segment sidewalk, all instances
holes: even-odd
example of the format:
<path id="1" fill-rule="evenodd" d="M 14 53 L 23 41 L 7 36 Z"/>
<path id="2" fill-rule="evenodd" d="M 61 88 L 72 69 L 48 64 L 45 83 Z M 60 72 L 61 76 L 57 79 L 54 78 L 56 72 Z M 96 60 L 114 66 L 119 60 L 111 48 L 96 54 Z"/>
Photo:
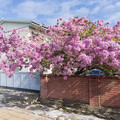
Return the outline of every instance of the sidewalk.
<path id="1" fill-rule="evenodd" d="M 65 111 L 62 108 L 58 109 L 54 106 L 55 107 L 48 107 L 47 105 L 39 103 L 36 102 L 39 97 L 39 93 L 30 92 L 26 91 L 20 91 L 13 89 L 14 90 L 10 89 L 0 88 L 0 120 L 104 120 L 91 115 L 82 115 L 73 113 L 69 113 Z"/>
<path id="2" fill-rule="evenodd" d="M 34 118 L 34 116 L 26 114 L 19 112 L 14 111 L 7 109 L 0 111 L 0 120 L 29 120 L 33 118 Z"/>
<path id="3" fill-rule="evenodd" d="M 18 108 L 17 109 L 13 108 L 3 108 L 5 109 L 1 109 L 0 112 L 0 120 L 104 120 L 102 119 L 91 116 L 79 115 L 76 114 L 73 119 L 72 117 L 71 119 L 71 115 L 72 115 L 74 114 L 69 115 L 71 114 L 66 114 L 66 116 L 65 118 L 65 114 L 61 114 L 60 116 L 61 111 L 59 114 L 59 111 L 52 111 L 47 113 L 43 115 L 43 114 L 39 114 L 39 112 L 38 110 L 37 112 L 35 111 L 32 113 L 31 114 L 29 110 L 28 113 L 25 109 L 25 111 Z M 55 117 L 58 115 L 60 117 Z M 41 110 L 40 112 L 41 113 Z M 70 117 L 67 117 L 68 116 Z"/>
<path id="4" fill-rule="evenodd" d="M 6 108 L 2 110 L 0 110 L 0 120 L 51 120 L 53 119 L 46 118 L 43 116 L 38 116 L 34 114 L 32 114 L 28 112 L 18 111 L 18 109 L 16 110 L 11 109 L 13 108 Z"/>

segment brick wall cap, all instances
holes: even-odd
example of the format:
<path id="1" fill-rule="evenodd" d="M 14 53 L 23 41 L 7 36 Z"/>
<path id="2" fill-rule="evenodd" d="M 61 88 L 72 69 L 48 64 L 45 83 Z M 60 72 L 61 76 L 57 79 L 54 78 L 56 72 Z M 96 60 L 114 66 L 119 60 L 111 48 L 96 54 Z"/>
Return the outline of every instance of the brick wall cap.
<path id="1" fill-rule="evenodd" d="M 120 76 L 105 76 L 91 75 L 87 76 L 83 75 L 70 75 L 72 76 L 68 76 L 68 78 L 71 77 L 76 77 L 89 78 L 93 78 L 96 79 L 94 78 L 107 79 L 120 79 Z M 61 75 L 59 76 L 51 74 L 40 74 L 40 77 L 64 77 Z"/>

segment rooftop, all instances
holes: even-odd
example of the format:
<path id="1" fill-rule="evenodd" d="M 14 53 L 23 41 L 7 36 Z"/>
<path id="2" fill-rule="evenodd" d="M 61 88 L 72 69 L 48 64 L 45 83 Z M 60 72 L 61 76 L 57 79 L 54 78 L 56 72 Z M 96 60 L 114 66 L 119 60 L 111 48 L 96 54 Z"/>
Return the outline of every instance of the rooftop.
<path id="1" fill-rule="evenodd" d="M 30 24 L 30 25 L 40 27 L 39 24 L 39 23 L 29 20 L 6 20 L 2 18 L 0 21 L 0 25 L 2 25 L 4 23 L 17 23 Z M 43 26 L 42 27 L 43 29 L 47 29 L 47 27 Z"/>

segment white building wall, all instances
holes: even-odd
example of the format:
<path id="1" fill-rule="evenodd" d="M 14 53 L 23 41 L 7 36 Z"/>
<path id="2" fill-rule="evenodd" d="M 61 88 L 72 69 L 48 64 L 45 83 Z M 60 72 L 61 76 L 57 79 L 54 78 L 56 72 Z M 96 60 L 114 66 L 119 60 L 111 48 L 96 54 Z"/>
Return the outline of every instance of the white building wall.
<path id="1" fill-rule="evenodd" d="M 31 24 L 21 23 L 11 23 L 13 22 L 9 23 L 6 22 L 2 24 L 3 27 L 5 31 L 11 30 L 16 28 L 17 30 L 19 28 L 20 29 L 30 25 Z"/>
<path id="2" fill-rule="evenodd" d="M 1 69 L 0 74 L 0 86 L 8 87 L 17 88 L 23 89 L 38 90 L 39 92 L 40 88 L 40 73 L 35 73 L 35 74 L 32 79 L 31 77 L 30 77 L 28 68 L 23 68 L 22 71 L 16 71 L 12 77 L 10 78 L 7 77 L 6 73 L 4 73 Z M 1 25 L 3 26 L 5 31 L 8 31 L 9 29 L 10 32 L 5 33 L 8 35 L 12 34 L 11 33 L 11 31 L 11 30 L 15 28 L 19 30 L 16 30 L 19 32 L 20 29 L 24 28 L 24 31 L 22 32 L 20 32 L 20 37 L 26 36 L 25 37 L 25 39 L 28 40 L 28 38 L 31 34 L 30 27 L 29 29 L 29 24 L 20 24 L 16 23 L 18 24 L 14 23 L 5 23 Z M 2 58 L 5 58 L 5 56 L 3 53 Z"/>
<path id="3" fill-rule="evenodd" d="M 29 26 L 22 26 L 25 24 L 21 25 L 23 24 L 18 25 L 20 24 L 16 25 L 18 24 L 11 24 L 13 25 L 6 23 L 2 25 L 5 31 L 11 30 L 8 32 L 6 32 L 6 35 L 9 35 L 7 36 L 11 35 L 13 29 L 16 27 L 18 34 L 19 32 L 20 37 L 23 37 L 24 40 L 28 40 L 28 37 L 30 37 L 30 33 Z M 23 72 L 29 72 L 29 68 L 22 67 L 24 68 L 20 71 Z M 7 57 L 3 54 L 1 57 L 1 59 L 5 59 Z M 24 28 L 24 31 L 20 32 L 18 31 L 21 30 L 22 28 Z M 17 72 L 19 72 L 17 68 L 16 71 Z M 0 70 L 0 72 L 3 72 L 3 70 Z M 19 28 L 19 27 L 23 27 L 20 29 Z M 24 37 L 25 37 L 25 38 L 24 39 Z"/>
<path id="4" fill-rule="evenodd" d="M 30 26 L 30 24 L 16 23 L 3 23 L 2 25 L 5 31 L 9 31 L 5 34 L 10 35 L 13 29 L 16 28 L 18 33 L 21 35 L 19 36 L 24 38 L 23 39 L 28 41 L 29 42 L 28 36 L 29 38 L 32 34 L 32 32 L 36 32 L 37 31 L 33 28 L 28 26 Z M 40 35 L 43 36 L 44 36 L 45 40 L 50 41 L 50 37 L 45 34 L 46 33 L 40 32 Z M 17 69 L 16 68 L 16 72 L 30 72 L 29 69 L 29 68 L 22 67 L 24 68 L 20 71 Z M 45 72 L 43 73 L 47 74 L 51 74 L 52 72 L 51 71 L 52 67 L 49 71 L 49 69 L 45 69 Z M 21 32 L 18 32 L 22 29 L 25 29 Z M 3 56 L 2 54 L 2 58 L 5 58 L 4 54 Z M 3 72 L 1 69 L 0 72 Z M 37 32 L 39 32 L 38 29 Z"/>

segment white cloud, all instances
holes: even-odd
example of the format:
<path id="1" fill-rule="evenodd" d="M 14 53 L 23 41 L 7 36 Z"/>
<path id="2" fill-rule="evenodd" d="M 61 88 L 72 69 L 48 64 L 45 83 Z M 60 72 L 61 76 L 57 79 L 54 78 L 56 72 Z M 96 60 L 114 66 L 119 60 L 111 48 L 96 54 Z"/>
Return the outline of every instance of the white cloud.
<path id="1" fill-rule="evenodd" d="M 116 12 L 115 14 L 109 15 L 108 14 L 108 19 L 106 19 L 106 21 L 112 23 L 112 24 L 116 24 L 118 20 L 119 22 L 120 20 L 120 12 Z"/>
<path id="2" fill-rule="evenodd" d="M 81 8 L 76 10 L 75 11 L 76 16 L 78 13 L 78 16 L 82 16 L 80 17 L 84 16 L 88 16 L 88 15 L 90 11 L 88 8 L 84 7 Z"/>
<path id="3" fill-rule="evenodd" d="M 48 25 L 55 25 L 57 22 L 57 18 L 49 18 L 46 20 Z"/>
<path id="4" fill-rule="evenodd" d="M 99 12 L 100 8 L 101 7 L 97 6 L 94 8 L 93 9 L 91 12 L 91 14 L 97 14 Z"/>
<path id="5" fill-rule="evenodd" d="M 107 11 L 111 12 L 109 11 L 114 11 L 115 7 L 115 5 L 109 5 L 104 8 L 105 13 L 106 11 L 109 12 Z"/>
<path id="6" fill-rule="evenodd" d="M 17 7 L 12 9 L 12 12 L 15 13 L 20 17 L 28 19 L 36 19 L 38 15 L 49 15 L 54 13 L 54 12 L 57 8 L 54 4 L 51 4 L 49 0 L 48 1 L 38 2 L 30 1 L 26 1 L 22 3 L 20 3 Z M 52 7 L 50 6 L 52 5 Z"/>
<path id="7" fill-rule="evenodd" d="M 65 11 L 68 10 L 66 11 L 70 10 L 70 8 L 75 6 L 81 4 L 82 2 L 78 0 L 69 0 L 71 1 L 64 2 L 64 1 L 59 4 L 61 8 L 61 10 Z"/>
<path id="8" fill-rule="evenodd" d="M 78 17 L 86 16 L 91 15 L 89 16 L 93 19 L 92 20 L 99 18 L 97 19 L 104 19 L 107 21 L 114 22 L 114 20 L 118 20 L 119 19 L 117 16 L 119 12 L 119 10 L 120 2 L 117 0 L 102 0 L 102 3 L 101 0 L 26 0 L 22 2 L 21 2 L 14 8 L 12 8 L 12 14 L 18 19 L 29 19 L 41 22 L 44 22 L 48 24 L 46 25 L 52 25 L 56 23 L 57 18 L 62 17 L 66 20 L 68 20 L 69 16 L 70 17 L 80 16 Z"/>
<path id="9" fill-rule="evenodd" d="M 5 18 L 3 17 L 9 13 L 8 8 L 10 8 L 10 6 L 12 2 L 12 0 L 0 0 L 0 18 Z"/>
<path id="10" fill-rule="evenodd" d="M 12 12 L 16 14 L 17 17 L 18 15 L 18 18 L 29 19 L 35 20 L 39 18 L 37 17 L 42 15 L 42 16 L 46 17 L 45 19 L 48 24 L 53 24 L 53 20 L 54 21 L 59 17 L 63 17 L 64 19 L 68 19 L 69 17 L 73 17 L 80 14 L 81 12 L 83 16 L 83 13 L 87 14 L 88 12 L 86 7 L 86 9 L 84 8 L 76 10 L 75 8 L 75 10 L 71 9 L 73 7 L 82 3 L 78 0 L 65 1 L 61 2 L 57 1 L 46 0 L 42 2 L 30 0 L 31 1 L 25 1 L 19 4 L 14 8 L 13 7 Z M 85 10 L 84 12 L 80 10 Z"/>
<path id="11" fill-rule="evenodd" d="M 60 10 L 58 12 L 56 17 L 62 16 L 64 19 L 68 19 L 69 17 L 82 16 L 84 15 L 84 17 L 87 13 L 88 15 L 88 9 L 84 7 L 77 8 L 73 8 L 76 7 L 78 5 L 82 4 L 82 2 L 78 0 L 70 0 L 72 1 L 63 2 L 59 4 L 60 8 Z"/>
<path id="12" fill-rule="evenodd" d="M 8 4 L 9 6 L 12 2 L 12 0 L 0 0 L 0 8 L 4 8 L 3 9 L 7 7 Z"/>
<path id="13" fill-rule="evenodd" d="M 120 7 L 120 2 L 116 2 L 116 6 Z"/>
<path id="14" fill-rule="evenodd" d="M 101 0 L 103 1 L 99 0 L 89 0 L 91 1 L 87 1 L 86 4 L 89 5 L 99 5 L 97 6 L 102 7 L 112 3 L 114 0 Z"/>
<path id="15" fill-rule="evenodd" d="M 116 1 L 113 2 L 107 5 L 102 9 L 105 20 L 105 21 L 110 23 L 110 25 L 114 25 L 118 22 L 116 21 L 120 21 L 120 11 L 119 6 L 120 8 L 120 2 Z"/>

